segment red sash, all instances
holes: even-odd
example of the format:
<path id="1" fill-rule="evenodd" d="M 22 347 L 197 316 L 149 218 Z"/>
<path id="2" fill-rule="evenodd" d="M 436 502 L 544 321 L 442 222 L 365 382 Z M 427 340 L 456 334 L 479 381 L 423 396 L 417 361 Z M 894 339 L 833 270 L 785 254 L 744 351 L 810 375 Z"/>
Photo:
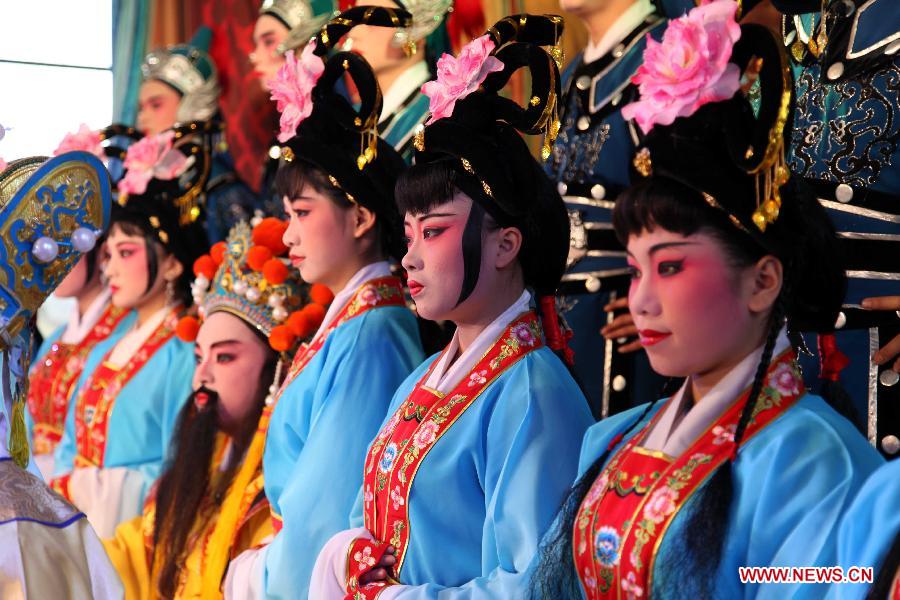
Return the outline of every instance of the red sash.
<path id="1" fill-rule="evenodd" d="M 140 371 L 159 349 L 173 337 L 177 320 L 174 311 L 157 328 L 128 362 L 121 368 L 113 366 L 107 362 L 112 350 L 106 356 L 99 366 L 81 388 L 75 400 L 75 426 L 76 448 L 75 467 L 103 466 L 109 420 L 116 398 L 136 373 Z"/>
<path id="2" fill-rule="evenodd" d="M 425 387 L 424 383 L 441 358 L 435 360 L 431 367 L 375 439 L 369 450 L 364 471 L 364 506 L 365 526 L 377 541 L 358 539 L 351 545 L 348 557 L 347 598 L 358 600 L 375 598 L 387 583 L 373 584 L 362 587 L 358 585 L 359 578 L 376 566 L 388 545 L 395 547 L 397 562 L 392 572 L 399 575 L 408 549 L 410 530 L 409 507 L 412 484 L 424 458 L 439 440 L 472 404 L 500 375 L 526 355 L 542 346 L 541 327 L 536 315 L 529 311 L 514 320 L 464 379 L 449 393 L 443 394 Z"/>
<path id="3" fill-rule="evenodd" d="M 733 439 L 737 424 L 749 394 L 749 388 L 678 457 L 669 457 L 660 452 L 645 450 L 638 445 L 662 414 L 662 410 L 617 452 L 592 486 L 581 505 L 574 525 L 573 552 L 577 573 L 588 600 L 647 597 L 651 590 L 653 568 L 657 550 L 670 524 L 691 496 L 719 466 L 729 459 L 734 447 Z M 791 407 L 805 392 L 793 352 L 788 350 L 775 360 L 770 367 L 753 416 L 742 439 L 743 444 Z"/>
<path id="4" fill-rule="evenodd" d="M 269 419 L 282 394 L 321 349 L 331 332 L 344 323 L 369 311 L 377 308 L 395 306 L 405 306 L 402 282 L 398 277 L 387 276 L 364 282 L 326 327 L 308 344 L 302 345 L 295 355 L 290 368 L 271 405 L 265 406 L 256 435 L 266 436 Z M 281 517 L 272 510 L 273 525 L 277 534 L 282 528 Z"/>
<path id="5" fill-rule="evenodd" d="M 28 409 L 34 422 L 32 446 L 35 454 L 51 454 L 61 439 L 63 431 L 72 389 L 80 376 L 88 355 L 96 343 L 109 336 L 128 311 L 109 305 L 91 330 L 79 344 L 53 343 L 50 347 L 48 353 L 33 365 L 29 374 L 29 387 L 27 399 Z"/>

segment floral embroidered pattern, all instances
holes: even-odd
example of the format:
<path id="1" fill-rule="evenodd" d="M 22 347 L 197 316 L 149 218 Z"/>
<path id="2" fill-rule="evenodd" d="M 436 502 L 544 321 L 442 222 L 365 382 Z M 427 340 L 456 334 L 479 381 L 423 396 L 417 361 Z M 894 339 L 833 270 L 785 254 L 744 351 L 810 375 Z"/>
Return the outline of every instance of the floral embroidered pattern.
<path id="1" fill-rule="evenodd" d="M 435 441 L 439 428 L 439 424 L 432 420 L 424 423 L 418 430 L 413 437 L 413 445 L 417 448 L 421 450 L 431 445 Z"/>
<path id="2" fill-rule="evenodd" d="M 536 314 L 529 312 L 519 318 L 511 325 L 468 376 L 463 378 L 453 391 L 445 395 L 435 393 L 423 386 L 430 373 L 426 373 L 413 389 L 409 397 L 400 405 L 375 439 L 368 451 L 364 473 L 364 490 L 372 490 L 373 498 L 366 496 L 365 511 L 365 525 L 376 539 L 387 540 L 396 548 L 397 566 L 394 572 L 399 573 L 408 542 L 410 525 L 408 515 L 412 481 L 423 459 L 460 415 L 469 407 L 497 375 L 523 356 L 541 345 Z M 512 331 L 523 324 L 528 335 L 534 335 L 531 345 L 521 344 Z"/>
<path id="3" fill-rule="evenodd" d="M 637 444 L 658 420 L 662 410 L 615 453 L 606 467 L 597 478 L 579 508 L 573 531 L 576 570 L 587 598 L 593 600 L 611 593 L 617 597 L 644 598 L 650 588 L 652 559 L 662 537 L 682 506 L 716 468 L 731 457 L 735 429 L 750 390 L 746 390 L 708 430 L 699 436 L 682 455 L 674 459 L 658 454 L 639 451 Z M 742 439 L 746 442 L 796 402 L 805 391 L 792 352 L 786 352 L 777 358 L 770 367 L 753 416 Z M 633 493 L 640 488 L 644 493 Z"/>
<path id="4" fill-rule="evenodd" d="M 712 434 L 715 436 L 712 443 L 716 445 L 720 445 L 733 442 L 737 426 L 736 424 L 731 424 L 726 426 L 719 425 L 713 426 Z"/>
<path id="5" fill-rule="evenodd" d="M 482 370 L 470 374 L 469 379 L 468 386 L 472 387 L 483 384 L 487 381 L 486 380 L 487 370 Z"/>
<path id="6" fill-rule="evenodd" d="M 675 502 L 678 497 L 678 492 L 666 486 L 664 486 L 654 491 L 644 506 L 644 516 L 650 521 L 656 524 L 661 523 L 665 517 L 671 514 L 675 510 L 676 506 Z"/>
<path id="7" fill-rule="evenodd" d="M 604 567 L 612 568 L 618 563 L 621 538 L 615 528 L 606 526 L 600 528 L 595 538 L 595 555 L 599 564 Z"/>
<path id="8" fill-rule="evenodd" d="M 353 559 L 357 564 L 357 569 L 360 571 L 364 571 L 368 568 L 375 565 L 376 561 L 372 554 L 372 549 L 369 545 L 360 550 L 353 555 Z"/>
<path id="9" fill-rule="evenodd" d="M 390 443 L 385 449 L 379 462 L 379 469 L 382 473 L 386 473 L 390 471 L 396 458 L 398 450 L 396 443 Z"/>

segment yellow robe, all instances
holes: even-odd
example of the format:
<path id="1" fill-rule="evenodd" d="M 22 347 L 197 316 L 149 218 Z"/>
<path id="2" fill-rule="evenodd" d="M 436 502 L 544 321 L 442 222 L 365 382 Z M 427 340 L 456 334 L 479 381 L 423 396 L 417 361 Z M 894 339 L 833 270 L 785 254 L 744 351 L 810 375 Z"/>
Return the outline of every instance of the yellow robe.
<path id="1" fill-rule="evenodd" d="M 227 568 L 227 562 L 218 569 L 210 565 L 209 543 L 214 534 L 227 536 L 231 541 L 228 557 L 233 558 L 245 550 L 259 545 L 273 533 L 270 511 L 263 490 L 261 464 L 251 481 L 239 491 L 234 483 L 242 484 L 236 476 L 226 495 L 226 501 L 217 506 L 209 500 L 202 504 L 187 544 L 188 550 L 184 567 L 180 574 L 175 599 L 223 598 L 219 589 Z M 111 562 L 118 572 L 124 586 L 126 600 L 149 600 L 159 598 L 156 585 L 159 567 L 163 562 L 163 557 L 157 555 L 152 573 L 151 566 L 153 531 L 155 519 L 155 496 L 146 502 L 142 515 L 119 526 L 114 537 L 103 542 Z M 225 453 L 217 450 L 212 470 L 210 487 L 214 486 L 216 476 L 221 476 L 219 468 Z M 225 505 L 237 508 L 237 519 L 222 519 L 222 509 Z M 230 528 L 231 532 L 222 532 L 222 525 Z M 252 459 L 249 451 L 245 461 Z"/>

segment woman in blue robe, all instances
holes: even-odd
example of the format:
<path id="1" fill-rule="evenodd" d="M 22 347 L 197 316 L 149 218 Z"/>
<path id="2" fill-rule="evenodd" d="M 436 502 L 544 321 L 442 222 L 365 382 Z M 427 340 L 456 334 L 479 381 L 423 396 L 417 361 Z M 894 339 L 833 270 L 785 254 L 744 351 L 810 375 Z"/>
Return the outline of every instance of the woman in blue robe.
<path id="1" fill-rule="evenodd" d="M 275 522 L 276 535 L 269 545 L 243 553 L 230 566 L 225 585 L 225 597 L 306 597 L 310 574 L 318 551 L 333 534 L 345 527 L 359 487 L 355 475 L 361 472 L 366 448 L 383 420 L 394 390 L 424 358 L 415 315 L 407 308 L 401 279 L 392 275 L 388 260 L 402 255 L 401 233 L 393 193 L 395 179 L 405 166 L 399 154 L 374 133 L 380 96 L 371 69 L 363 58 L 343 51 L 324 61 L 320 58 L 340 36 L 322 33 L 298 58 L 290 52 L 276 82 L 288 82 L 291 99 L 308 94 L 314 99 L 310 115 L 298 123 L 282 119 L 282 158 L 275 184 L 291 222 L 283 237 L 295 267 L 306 282 L 326 285 L 336 296 L 311 342 L 299 350 L 276 400 L 268 427 L 263 460 L 265 491 Z M 346 71 L 354 78 L 363 101 L 358 113 L 335 89 L 335 84 Z M 280 96 L 286 89 L 273 84 L 273 96 L 285 110 L 298 108 Z M 313 74 L 305 82 L 290 78 L 296 68 Z M 391 13 L 384 8 L 369 16 L 389 22 Z"/>
<path id="2" fill-rule="evenodd" d="M 97 344 L 88 356 L 70 402 L 62 440 L 55 450 L 53 487 L 82 510 L 101 537 L 111 537 L 118 523 L 141 514 L 144 498 L 160 472 L 180 408 L 190 395 L 194 364 L 192 345 L 175 337 L 176 320 L 192 305 L 191 283 L 193 262 L 207 250 L 200 207 L 192 203 L 207 179 L 205 173 L 187 157 L 201 155 L 199 146 L 187 144 L 176 149 L 169 149 L 160 160 L 179 167 L 169 180 L 151 177 L 158 164 L 133 165 L 120 183 L 120 200 L 114 207 L 107 246 L 109 257 L 104 267 L 113 306 L 135 311 L 134 326 Z M 151 143 L 156 148 L 154 138 L 145 138 L 129 148 L 129 156 Z"/>
<path id="3" fill-rule="evenodd" d="M 519 134 L 536 131 L 534 120 L 551 108 L 559 88 L 555 62 L 540 45 L 556 43 L 552 19 L 527 15 L 528 22 L 538 26 L 527 33 L 508 26 L 473 41 L 461 54 L 478 57 L 474 72 L 497 71 L 453 99 L 452 111 L 437 113 L 438 97 L 446 93 L 442 78 L 425 86 L 435 112 L 416 143 L 416 163 L 397 183 L 398 204 L 404 212 L 408 251 L 403 259 L 412 296 L 421 317 L 454 322 L 457 331 L 447 347 L 410 375 L 394 396 L 388 419 L 369 448 L 361 490 L 350 528 L 332 537 L 317 561 L 309 596 L 317 598 L 377 598 L 516 597 L 527 582 L 527 569 L 567 487 L 566 478 L 574 475 L 579 438 L 592 421 L 586 400 L 558 354 L 566 351 L 557 318 L 554 292 L 564 271 L 568 242 L 568 221 L 562 200 Z M 515 103 L 498 95 L 512 72 L 524 66 L 534 74 L 536 108 L 515 114 Z"/>
<path id="4" fill-rule="evenodd" d="M 612 216 L 617 236 L 627 248 L 631 279 L 628 304 L 653 368 L 663 376 L 687 378 L 676 394 L 597 423 L 584 438 L 577 480 L 545 545 L 533 582 L 532 597 L 594 599 L 616 597 L 799 598 L 824 596 L 829 588 L 791 578 L 779 584 L 749 581 L 741 567 L 830 567 L 836 564 L 838 522 L 865 479 L 883 461 L 850 424 L 821 398 L 806 392 L 788 335 L 800 330 L 831 331 L 847 286 L 834 229 L 816 198 L 784 169 L 783 137 L 791 84 L 781 67 L 778 45 L 760 26 L 736 26 L 734 1 L 706 3 L 670 25 L 661 43 L 645 53 L 640 101 L 622 110 L 648 134 L 634 164 L 644 178 L 620 195 Z M 687 41 L 703 45 L 687 48 L 692 57 L 711 57 L 708 64 L 688 66 L 709 79 L 691 82 L 707 100 L 693 103 L 674 92 L 665 102 L 647 92 L 670 72 L 665 65 Z M 740 74 L 753 56 L 764 59 L 759 77 L 763 102 L 757 117 L 740 90 Z M 677 38 L 702 24 L 706 35 Z M 669 120 L 665 112 L 677 106 L 681 116 Z"/>

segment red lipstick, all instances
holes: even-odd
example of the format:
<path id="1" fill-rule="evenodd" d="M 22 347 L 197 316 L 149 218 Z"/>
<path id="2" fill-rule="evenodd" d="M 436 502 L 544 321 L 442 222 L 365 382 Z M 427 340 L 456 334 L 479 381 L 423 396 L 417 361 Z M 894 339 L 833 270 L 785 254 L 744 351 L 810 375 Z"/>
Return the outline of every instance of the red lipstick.
<path id="1" fill-rule="evenodd" d="M 661 332 L 649 329 L 638 331 L 641 344 L 645 347 L 652 346 L 659 343 L 667 338 L 671 335 L 671 332 Z"/>
<path id="2" fill-rule="evenodd" d="M 424 289 L 423 285 L 414 280 L 410 279 L 407 283 L 411 296 L 415 297 L 417 295 Z"/>

